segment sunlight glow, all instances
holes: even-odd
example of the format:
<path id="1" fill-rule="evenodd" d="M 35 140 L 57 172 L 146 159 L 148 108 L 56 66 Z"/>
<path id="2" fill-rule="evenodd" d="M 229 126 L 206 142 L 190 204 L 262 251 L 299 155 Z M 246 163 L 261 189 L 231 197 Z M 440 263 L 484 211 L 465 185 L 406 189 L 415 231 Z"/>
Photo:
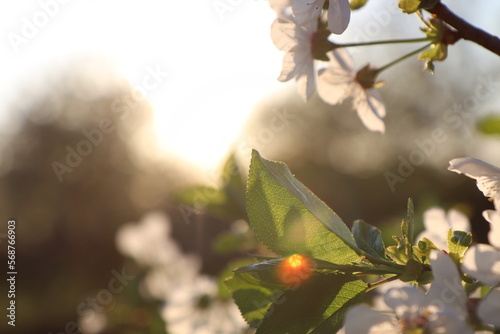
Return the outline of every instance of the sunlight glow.
<path id="1" fill-rule="evenodd" d="M 282 284 L 291 286 L 303 284 L 311 278 L 313 274 L 313 263 L 311 259 L 306 255 L 300 254 L 294 254 L 284 259 L 278 266 L 277 269 L 277 275 L 278 279 Z"/>
<path id="2" fill-rule="evenodd" d="M 82 2 L 53 3 L 58 5 L 51 9 L 43 8 L 37 0 L 14 4 L 17 8 L 10 7 L 8 11 L 0 5 L 0 18 L 5 21 L 4 34 L 12 33 L 22 36 L 24 23 L 46 13 L 48 18 L 26 42 L 15 46 L 8 40 L 1 46 L 10 59 L 0 65 L 6 76 L 0 82 L 0 96 L 12 94 L 10 82 L 17 81 L 24 85 L 34 70 L 42 72 L 83 57 L 103 58 L 107 61 L 139 91 L 146 97 L 153 107 L 155 124 L 159 145 L 164 151 L 205 170 L 215 168 L 231 147 L 256 103 L 281 85 L 276 79 L 281 67 L 282 54 L 274 48 L 269 37 L 270 25 L 276 16 L 265 1 L 228 1 L 226 6 L 217 6 L 217 1 L 196 0 L 191 2 L 151 0 L 91 0 Z M 152 72 L 157 81 L 145 80 Z"/>

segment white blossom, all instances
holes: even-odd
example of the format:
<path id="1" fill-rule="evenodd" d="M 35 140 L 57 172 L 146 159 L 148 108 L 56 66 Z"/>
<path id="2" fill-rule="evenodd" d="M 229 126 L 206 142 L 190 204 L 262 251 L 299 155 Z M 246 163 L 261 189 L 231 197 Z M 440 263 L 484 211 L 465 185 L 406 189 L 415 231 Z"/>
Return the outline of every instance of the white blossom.
<path id="1" fill-rule="evenodd" d="M 306 101 L 310 99 L 316 90 L 316 74 L 312 52 L 312 38 L 317 29 L 317 22 L 313 22 L 303 25 L 298 24 L 293 16 L 288 13 L 282 13 L 273 23 L 271 27 L 271 37 L 273 42 L 278 49 L 285 52 L 282 66 L 282 70 L 278 80 L 284 82 L 295 78 L 299 84 L 299 95 Z"/>
<path id="2" fill-rule="evenodd" d="M 425 333 L 442 333 L 465 334 L 474 332 L 467 321 L 466 301 L 467 297 L 462 285 L 459 273 L 453 261 L 442 252 L 434 251 L 431 254 L 431 263 L 434 279 L 426 295 L 420 290 L 413 287 L 392 288 L 388 290 L 384 297 L 385 304 L 391 309 L 392 313 L 380 312 L 363 305 L 356 306 L 347 311 L 345 319 L 345 334 L 362 334 L 366 333 L 373 334 L 401 334 L 408 333 L 414 330 L 419 330 Z"/>
<path id="3" fill-rule="evenodd" d="M 453 159 L 449 162 L 450 166 L 448 168 L 449 170 L 460 174 L 464 174 L 467 176 L 476 180 L 478 188 L 482 191 L 485 196 L 495 201 L 495 206 L 498 207 L 500 203 L 496 203 L 500 200 L 499 194 L 500 188 L 500 169 L 483 161 L 467 157 Z"/>
<path id="4" fill-rule="evenodd" d="M 174 261 L 151 269 L 152 270 L 147 271 L 140 285 L 141 293 L 144 297 L 158 300 L 162 300 L 175 289 L 180 283 L 195 280 L 199 273 L 201 266 L 201 262 L 198 256 L 186 255 L 183 254 Z"/>
<path id="5" fill-rule="evenodd" d="M 478 244 L 471 247 L 466 252 L 462 265 L 462 270 L 466 273 L 483 283 L 492 286 L 494 286 L 500 283 L 500 212 L 492 210 L 487 210 L 482 213 L 486 220 L 490 222 L 490 231 L 488 236 L 491 245 L 485 244 Z"/>
<path id="6" fill-rule="evenodd" d="M 364 125 L 371 131 L 385 132 L 385 126 L 383 120 L 386 113 L 382 98 L 373 86 L 369 87 L 363 84 L 368 78 L 373 69 L 368 66 L 357 72 L 354 68 L 354 63 L 351 57 L 345 49 L 335 49 L 327 54 L 330 60 L 329 66 L 325 69 L 320 70 L 318 77 L 318 94 L 325 102 L 334 105 L 341 103 L 349 97 L 353 97 L 353 106 Z"/>
<path id="7" fill-rule="evenodd" d="M 139 223 L 127 223 L 120 227 L 116 234 L 116 242 L 117 248 L 122 254 L 130 257 L 141 264 L 153 267 L 165 264 L 174 261 L 182 255 L 176 242 L 170 238 L 171 223 L 167 216 L 159 212 L 153 212 L 144 216 Z"/>
<path id="8" fill-rule="evenodd" d="M 234 334 L 242 332 L 246 325 L 236 305 L 231 301 L 222 300 L 217 297 L 217 285 L 215 281 L 205 276 L 199 276 L 195 281 L 185 282 L 179 285 L 172 293 L 167 296 L 166 303 L 161 312 L 162 317 L 166 322 L 168 333 L 177 334 L 182 334 L 186 333 L 195 334 Z"/>
<path id="9" fill-rule="evenodd" d="M 418 236 L 416 240 L 420 240 L 426 238 L 433 242 L 435 246 L 441 249 L 448 249 L 447 242 L 448 242 L 447 237 L 449 229 L 456 231 L 470 232 L 470 223 L 467 217 L 460 212 L 454 209 L 449 210 L 447 214 L 443 209 L 435 207 L 436 208 L 431 208 L 425 211 L 423 215 L 423 221 L 425 229 Z"/>
<path id="10" fill-rule="evenodd" d="M 500 327 L 500 290 L 497 289 L 490 292 L 480 303 L 477 310 L 477 315 L 480 320 L 485 323 L 496 327 Z"/>
<path id="11" fill-rule="evenodd" d="M 346 29 L 349 23 L 351 11 L 349 5 L 349 0 L 330 0 L 329 3 L 327 16 L 328 22 L 328 27 L 331 32 L 337 34 L 342 34 Z M 325 0 L 292 0 L 291 3 L 293 14 L 297 22 L 301 25 L 307 25 L 313 22 L 317 21 L 322 12 Z"/>

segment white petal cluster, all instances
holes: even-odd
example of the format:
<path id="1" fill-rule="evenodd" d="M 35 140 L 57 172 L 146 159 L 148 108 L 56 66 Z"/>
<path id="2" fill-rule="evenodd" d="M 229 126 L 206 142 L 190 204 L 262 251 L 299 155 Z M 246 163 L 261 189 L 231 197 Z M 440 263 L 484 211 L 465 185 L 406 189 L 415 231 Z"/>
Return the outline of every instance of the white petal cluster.
<path id="1" fill-rule="evenodd" d="M 201 261 L 198 257 L 186 255 L 180 249 L 176 241 L 170 237 L 171 223 L 167 216 L 158 212 L 154 212 L 147 215 L 138 223 L 129 223 L 122 226 L 116 234 L 116 244 L 119 251 L 147 268 L 146 272 L 140 286 L 142 294 L 149 298 L 153 298 L 164 302 L 161 314 L 166 323 L 168 333 L 176 334 L 191 333 L 214 333 L 229 334 L 241 332 L 246 325 L 237 307 L 232 300 L 226 301 L 218 297 L 217 283 L 212 278 L 200 274 Z"/>
<path id="2" fill-rule="evenodd" d="M 402 334 L 415 332 L 422 333 L 454 333 L 461 334 L 474 333 L 468 322 L 466 305 L 467 295 L 462 285 L 459 273 L 453 261 L 442 252 L 434 251 L 430 254 L 434 280 L 426 294 L 417 288 L 407 286 L 388 289 L 384 297 L 385 304 L 390 308 L 391 312 L 381 312 L 364 305 L 358 305 L 348 310 L 345 319 L 345 334 L 376 334 L 381 333 Z"/>
<path id="3" fill-rule="evenodd" d="M 327 54 L 329 59 L 328 68 L 320 71 L 319 76 L 315 68 L 316 61 L 313 54 L 315 36 L 318 32 L 318 19 L 322 14 L 325 0 L 270 0 L 270 4 L 277 14 L 277 18 L 271 26 L 271 37 L 273 42 L 278 49 L 285 52 L 281 73 L 278 79 L 283 82 L 295 79 L 299 85 L 299 94 L 304 101 L 308 101 L 317 89 L 320 97 L 326 102 L 333 105 L 341 103 L 350 96 L 353 100 L 353 107 L 365 126 L 372 131 L 384 132 L 385 128 L 383 120 L 385 116 L 385 107 L 379 93 L 371 87 L 365 88 L 357 80 L 353 61 L 349 54 L 343 49 L 337 49 Z M 347 28 L 350 18 L 349 0 L 333 0 L 329 2 L 327 14 L 329 32 L 340 34 Z"/>
<path id="4" fill-rule="evenodd" d="M 488 236 L 490 244 L 481 244 L 473 245 L 466 253 L 462 265 L 462 271 L 473 277 L 482 283 L 496 288 L 500 283 L 500 211 L 500 169 L 483 161 L 471 158 L 465 157 L 451 160 L 449 170 L 465 175 L 476 180 L 478 188 L 482 191 L 484 195 L 494 201 L 495 210 L 487 210 L 483 212 L 483 216 L 490 224 L 490 230 Z M 496 289 L 491 291 L 480 303 L 477 309 L 477 315 L 479 319 L 485 323 L 500 328 L 500 290 Z"/>

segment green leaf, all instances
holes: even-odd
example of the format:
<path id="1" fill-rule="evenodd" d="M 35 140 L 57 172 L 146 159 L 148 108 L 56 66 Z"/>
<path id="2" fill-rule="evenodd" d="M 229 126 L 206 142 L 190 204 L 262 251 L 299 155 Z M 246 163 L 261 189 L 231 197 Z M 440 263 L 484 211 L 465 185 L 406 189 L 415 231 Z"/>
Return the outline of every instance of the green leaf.
<path id="1" fill-rule="evenodd" d="M 480 132 L 486 135 L 500 135 L 500 116 L 494 115 L 489 115 L 483 119 L 478 122 L 477 126 Z"/>
<path id="2" fill-rule="evenodd" d="M 245 184 L 239 167 L 233 154 L 231 154 L 224 164 L 219 176 L 221 186 L 217 188 L 209 186 L 196 186 L 183 191 L 177 195 L 177 199 L 188 206 L 188 211 L 199 212 L 206 212 L 214 216 L 229 220 L 246 219 L 245 200 Z"/>
<path id="3" fill-rule="evenodd" d="M 447 56 L 447 45 L 446 45 L 442 43 L 437 43 L 439 44 L 433 44 L 430 49 L 427 50 L 421 53 L 418 58 L 419 60 L 438 61 L 444 60 Z"/>
<path id="4" fill-rule="evenodd" d="M 405 242 L 404 238 L 396 236 L 393 236 L 393 239 L 396 240 L 397 244 L 396 246 L 391 246 L 387 247 L 386 251 L 387 253 L 392 259 L 395 263 L 406 265 L 409 259 L 407 252 L 406 242 Z M 404 230 L 404 224 L 405 220 L 403 220 L 402 226 L 402 230 Z"/>
<path id="5" fill-rule="evenodd" d="M 302 334 L 334 333 L 342 327 L 343 320 L 345 311 L 360 300 L 367 288 L 366 284 L 352 275 L 344 274 L 319 274 L 306 283 L 295 289 L 284 290 L 280 298 L 275 300 L 271 306 L 256 334 L 273 334 L 277 333 Z"/>
<path id="6" fill-rule="evenodd" d="M 434 244 L 433 242 L 426 238 L 423 238 L 423 239 L 419 241 L 417 246 L 413 246 L 413 253 L 421 263 L 428 264 L 430 264 L 430 252 L 433 250 L 439 250 Z"/>
<path id="7" fill-rule="evenodd" d="M 350 3 L 350 9 L 352 10 L 356 10 L 361 8 L 366 4 L 368 0 L 351 0 Z"/>
<path id="8" fill-rule="evenodd" d="M 240 267 L 247 266 L 254 263 L 256 261 L 248 257 L 239 259 L 233 260 L 227 264 L 223 271 L 219 273 L 218 278 L 218 296 L 224 299 L 227 299 L 231 298 L 231 292 L 226 285 L 225 282 L 228 279 L 233 275 L 234 270 Z"/>
<path id="9" fill-rule="evenodd" d="M 250 224 L 256 233 L 258 239 L 272 251 L 283 256 L 295 253 L 303 253 L 315 258 L 339 264 L 346 264 L 357 262 L 361 257 L 356 253 L 361 251 L 357 247 L 353 236 L 345 224 L 330 208 L 294 177 L 286 165 L 282 163 L 269 161 L 261 157 L 255 149 L 252 153 L 252 158 L 247 186 L 247 211 Z"/>
<path id="10" fill-rule="evenodd" d="M 243 176 L 237 162 L 236 158 L 234 154 L 230 154 L 224 165 L 222 172 L 221 179 L 225 192 L 228 198 L 230 198 L 241 210 L 241 211 L 245 212 L 245 199 L 246 187 Z"/>
<path id="11" fill-rule="evenodd" d="M 448 249 L 449 255 L 454 261 L 458 265 L 463 261 L 464 255 L 467 250 L 472 242 L 472 234 L 462 231 L 452 231 L 452 229 L 449 229 L 448 234 Z"/>
<path id="12" fill-rule="evenodd" d="M 376 227 L 364 222 L 365 221 L 358 220 L 354 222 L 352 228 L 352 232 L 357 245 L 360 249 L 373 256 L 380 259 L 387 259 L 385 253 L 385 246 L 382 240 L 381 231 Z"/>
<path id="13" fill-rule="evenodd" d="M 243 317 L 250 326 L 256 328 L 260 326 L 272 304 L 279 301 L 287 287 L 278 283 L 274 271 L 266 271 L 257 272 L 246 272 L 234 273 L 232 277 L 224 282 L 226 286 L 232 293 L 233 298 L 238 306 Z"/>

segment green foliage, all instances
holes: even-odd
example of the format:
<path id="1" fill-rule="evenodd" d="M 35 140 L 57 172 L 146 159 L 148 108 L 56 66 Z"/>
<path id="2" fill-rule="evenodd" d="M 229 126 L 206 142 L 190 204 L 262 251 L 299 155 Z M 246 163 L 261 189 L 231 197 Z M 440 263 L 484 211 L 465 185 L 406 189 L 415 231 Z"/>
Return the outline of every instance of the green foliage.
<path id="1" fill-rule="evenodd" d="M 416 12 L 421 9 L 428 9 L 433 7 L 440 1 L 438 0 L 400 0 L 398 4 L 399 8 L 401 8 L 403 12 L 408 13 L 408 14 Z"/>
<path id="2" fill-rule="evenodd" d="M 301 285 L 289 286 L 281 285 L 276 276 L 276 271 L 281 259 L 276 259 L 238 269 L 226 283 L 229 288 L 245 319 L 253 327 L 258 327 L 257 333 L 261 334 L 281 332 L 286 333 L 322 333 L 335 332 L 341 327 L 344 313 L 348 307 L 357 302 L 367 288 L 364 282 L 350 274 L 317 272 L 309 281 Z"/>
<path id="3" fill-rule="evenodd" d="M 352 228 L 352 232 L 356 241 L 357 245 L 360 249 L 373 256 L 380 259 L 386 260 L 385 250 L 385 246 L 382 240 L 381 232 L 378 228 L 371 225 L 360 220 L 354 222 Z"/>
<path id="4" fill-rule="evenodd" d="M 472 242 L 472 234 L 462 231 L 452 231 L 451 228 L 448 232 L 448 249 L 449 255 L 454 261 L 458 265 L 463 261 L 464 255 L 467 250 Z"/>
<path id="5" fill-rule="evenodd" d="M 423 52 L 419 56 L 418 60 L 426 60 L 426 69 L 433 73 L 434 71 L 434 61 L 441 61 L 446 59 L 448 50 L 448 41 L 445 41 L 445 35 L 449 29 L 444 22 L 436 18 L 431 18 L 431 19 L 424 21 L 425 27 L 421 29 L 426 35 L 432 43 L 431 48 Z"/>
<path id="6" fill-rule="evenodd" d="M 330 208 L 294 177 L 286 165 L 282 163 L 269 161 L 262 158 L 258 152 L 253 150 L 247 188 L 247 211 L 250 224 L 254 230 L 258 239 L 273 252 L 283 256 L 295 253 L 303 253 L 315 258 L 339 264 L 349 264 L 360 259 L 359 251 L 353 236 L 345 224 Z"/>
<path id="7" fill-rule="evenodd" d="M 245 187 L 244 178 L 238 165 L 235 157 L 232 153 L 226 161 L 221 171 L 220 179 L 221 187 L 197 186 L 185 190 L 177 195 L 178 199 L 183 203 L 191 207 L 195 210 L 203 210 L 217 217 L 230 220 L 242 219 L 246 219 L 245 206 Z"/>
<path id="8" fill-rule="evenodd" d="M 356 10 L 361 8 L 366 4 L 368 0 L 351 0 L 350 3 L 350 7 L 352 10 Z"/>
<path id="9" fill-rule="evenodd" d="M 433 250 L 439 250 L 434 244 L 433 242 L 426 238 L 421 239 L 416 246 L 413 246 L 413 253 L 418 260 L 422 263 L 426 264 L 430 264 L 430 252 Z"/>
<path id="10" fill-rule="evenodd" d="M 341 274 L 321 274 L 312 278 L 309 282 L 294 289 L 289 289 L 283 292 L 280 299 L 275 301 L 268 310 L 268 314 L 257 331 L 257 334 L 273 334 L 278 332 L 294 334 L 315 333 L 334 333 L 341 328 L 345 311 L 358 301 L 367 287 L 365 283 L 351 275 Z"/>
<path id="11" fill-rule="evenodd" d="M 381 232 L 378 228 L 360 220 L 354 222 L 351 233 L 345 224 L 330 208 L 294 177 L 285 164 L 264 159 L 254 149 L 252 156 L 247 186 L 247 211 L 250 225 L 261 242 L 283 258 L 262 258 L 261 262 L 245 265 L 234 270 L 233 276 L 225 281 L 246 321 L 260 334 L 275 333 L 334 333 L 341 327 L 346 309 L 360 300 L 367 290 L 391 280 L 398 279 L 410 283 L 427 284 L 433 279 L 430 265 L 430 252 L 438 248 L 425 237 L 414 247 L 414 209 L 412 199 L 408 200 L 407 215 L 401 224 L 401 236 L 393 236 L 397 244 L 386 248 L 382 240 Z M 450 254 L 461 260 L 471 240 L 469 234 L 455 232 L 450 238 Z M 301 268 L 301 261 L 295 266 L 290 265 L 288 255 L 300 253 L 308 263 Z M 359 278 L 364 275 L 380 275 L 386 279 L 368 285 Z"/>
<path id="12" fill-rule="evenodd" d="M 500 116 L 492 115 L 490 115 L 479 121 L 477 126 L 479 131 L 484 134 L 487 135 L 500 135 Z"/>
<path id="13" fill-rule="evenodd" d="M 278 283 L 274 272 L 270 270 L 264 270 L 253 272 L 235 272 L 231 278 L 224 282 L 230 291 L 244 318 L 250 326 L 255 328 L 259 327 L 265 317 L 268 310 L 273 303 L 278 301 L 283 293 L 285 287 Z"/>

